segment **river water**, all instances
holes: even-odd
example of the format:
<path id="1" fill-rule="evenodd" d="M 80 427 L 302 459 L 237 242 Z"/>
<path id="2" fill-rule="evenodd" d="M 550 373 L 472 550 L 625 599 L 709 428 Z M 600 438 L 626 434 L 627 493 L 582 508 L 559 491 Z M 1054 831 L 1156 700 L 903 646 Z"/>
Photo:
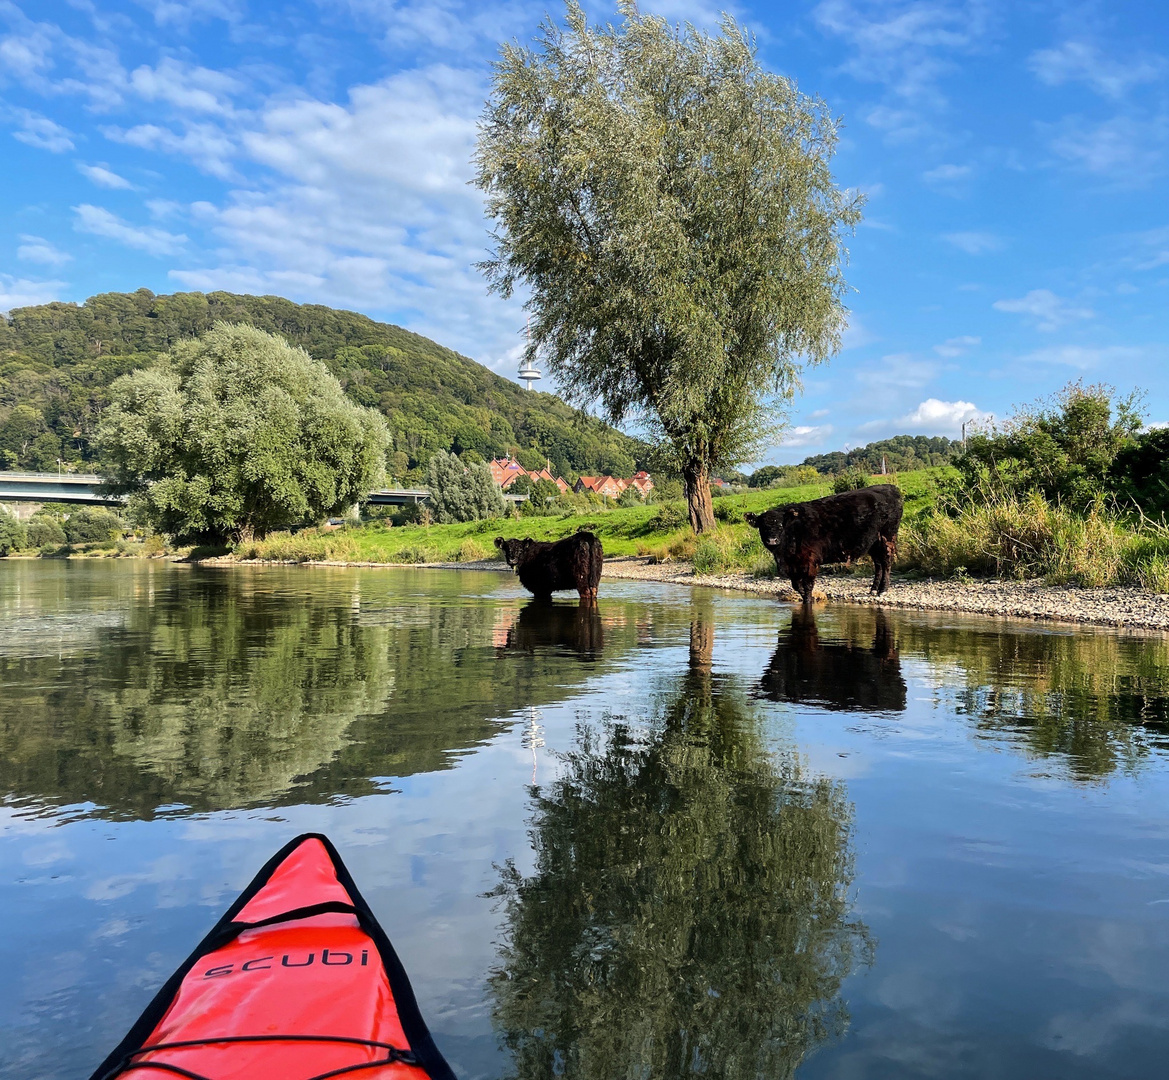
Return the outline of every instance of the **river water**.
<path id="1" fill-rule="evenodd" d="M 509 576 L 470 572 L 278 568 L 202 569 L 140 561 L 0 561 L 0 1075 L 9 1080 L 86 1077 L 269 854 L 300 831 L 325 831 L 335 842 L 401 956 L 436 1040 L 461 1078 L 915 1078 L 1163 1077 L 1169 1048 L 1169 643 L 1165 638 L 952 616 L 829 606 L 810 616 L 767 598 L 628 582 L 605 583 L 597 609 L 532 603 Z"/>

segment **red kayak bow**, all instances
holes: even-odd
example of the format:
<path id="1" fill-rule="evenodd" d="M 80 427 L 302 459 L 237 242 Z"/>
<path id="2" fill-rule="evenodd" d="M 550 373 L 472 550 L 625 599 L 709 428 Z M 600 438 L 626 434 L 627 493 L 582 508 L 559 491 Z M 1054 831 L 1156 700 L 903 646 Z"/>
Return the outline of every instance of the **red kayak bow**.
<path id="1" fill-rule="evenodd" d="M 165 984 L 124 1039 L 95 1072 L 91 1080 L 180 1076 L 193 1080 L 315 1080 L 354 1076 L 376 1080 L 456 1080 L 428 1033 L 402 965 L 331 842 L 321 834 L 303 834 L 282 848 L 263 868 L 186 961 Z"/>

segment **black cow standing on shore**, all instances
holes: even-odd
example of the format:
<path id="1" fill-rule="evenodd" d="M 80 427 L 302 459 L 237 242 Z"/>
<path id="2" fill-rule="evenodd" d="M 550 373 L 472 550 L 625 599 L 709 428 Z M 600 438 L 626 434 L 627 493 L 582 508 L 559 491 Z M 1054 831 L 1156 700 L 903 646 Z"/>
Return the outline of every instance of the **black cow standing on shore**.
<path id="1" fill-rule="evenodd" d="M 867 554 L 873 559 L 875 570 L 871 591 L 881 595 L 889 586 L 891 566 L 895 557 L 897 535 L 903 511 L 902 493 L 895 485 L 883 484 L 805 502 L 782 506 L 759 515 L 745 514 L 745 521 L 758 529 L 764 546 L 772 553 L 780 573 L 788 576 L 794 589 L 802 596 L 805 603 L 810 602 L 819 568 L 826 563 L 846 562 Z"/>
<path id="2" fill-rule="evenodd" d="M 495 546 L 502 551 L 508 564 L 516 570 L 522 585 L 537 597 L 546 598 L 556 591 L 576 589 L 582 600 L 596 600 L 603 563 L 603 549 L 600 540 L 593 533 L 583 531 L 555 542 L 541 542 L 530 538 L 518 539 L 495 538 Z"/>

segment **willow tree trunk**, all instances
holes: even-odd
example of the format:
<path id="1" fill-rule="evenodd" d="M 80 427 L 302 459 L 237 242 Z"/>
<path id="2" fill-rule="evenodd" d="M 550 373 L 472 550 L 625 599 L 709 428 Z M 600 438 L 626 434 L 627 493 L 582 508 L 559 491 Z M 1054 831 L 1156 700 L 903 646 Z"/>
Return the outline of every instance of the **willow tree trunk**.
<path id="1" fill-rule="evenodd" d="M 690 523 L 695 532 L 700 534 L 715 527 L 716 521 L 713 510 L 710 487 L 709 469 L 704 461 L 683 465 L 682 471 Z"/>

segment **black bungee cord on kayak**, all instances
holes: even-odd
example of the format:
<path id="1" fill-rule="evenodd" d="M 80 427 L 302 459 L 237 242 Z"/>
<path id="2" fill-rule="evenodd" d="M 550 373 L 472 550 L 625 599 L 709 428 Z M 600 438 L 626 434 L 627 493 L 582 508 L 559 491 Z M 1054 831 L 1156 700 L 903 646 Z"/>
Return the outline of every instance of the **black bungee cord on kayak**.
<path id="1" fill-rule="evenodd" d="M 323 1080 L 355 1071 L 395 1064 L 417 1065 L 415 1054 L 388 1043 L 344 1036 L 289 1034 L 231 1036 L 160 1043 L 142 1048 L 129 1054 L 103 1076 L 103 1080 L 131 1071 L 153 1069 L 170 1073 L 194 1080 L 215 1080 L 199 1073 L 165 1062 L 134 1062 L 131 1058 L 157 1051 L 218 1044 L 269 1042 L 333 1042 L 365 1046 L 386 1050 L 386 1057 L 342 1067 L 308 1077 L 303 1080 Z"/>
<path id="2" fill-rule="evenodd" d="M 399 1063 L 414 1065 L 418 1062 L 413 1053 L 388 1043 L 346 1036 L 291 1034 L 227 1036 L 159 1043 L 143 1047 L 126 1055 L 121 1062 L 104 1075 L 103 1080 L 131 1071 L 153 1069 L 168 1072 L 194 1080 L 215 1080 L 200 1074 L 166 1062 L 134 1062 L 134 1057 L 159 1051 L 209 1045 L 263 1042 L 333 1042 L 365 1046 L 387 1050 L 387 1057 L 339 1068 L 304 1078 L 304 1080 L 322 1080 L 359 1070 Z M 300 907 L 263 919 L 250 922 L 231 921 L 204 943 L 210 952 L 229 943 L 244 932 L 289 921 L 297 921 L 323 914 L 339 913 L 353 915 L 368 934 L 370 921 L 357 906 L 339 901 L 328 901 Z"/>

